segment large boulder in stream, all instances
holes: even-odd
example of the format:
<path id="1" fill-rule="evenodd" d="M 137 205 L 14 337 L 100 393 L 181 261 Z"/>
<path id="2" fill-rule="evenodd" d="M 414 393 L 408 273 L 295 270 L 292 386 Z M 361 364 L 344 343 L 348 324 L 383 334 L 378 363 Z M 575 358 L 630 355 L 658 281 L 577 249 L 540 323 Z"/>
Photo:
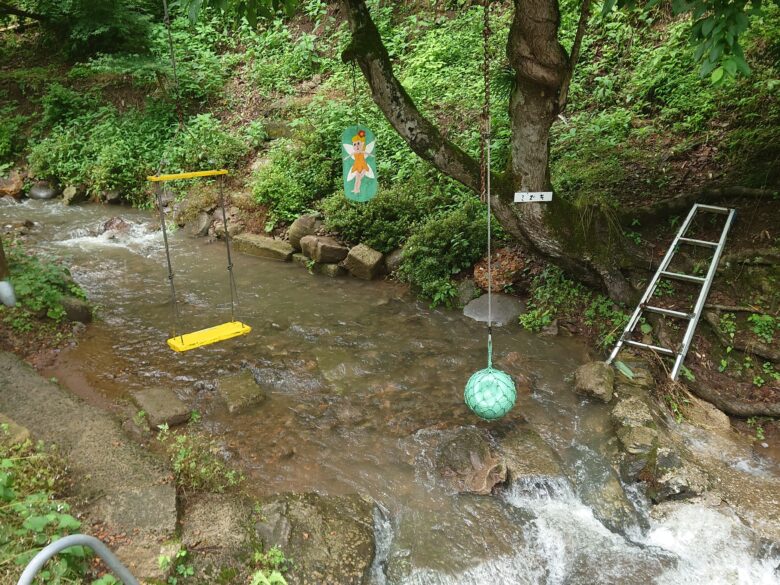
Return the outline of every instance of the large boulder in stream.
<path id="1" fill-rule="evenodd" d="M 375 250 L 364 244 L 360 244 L 350 249 L 345 261 L 345 266 L 352 276 L 365 280 L 372 280 L 381 274 L 384 269 L 383 254 Z"/>
<path id="2" fill-rule="evenodd" d="M 453 436 L 445 439 L 437 448 L 435 464 L 438 475 L 447 480 L 456 492 L 486 495 L 491 493 L 495 485 L 505 482 L 507 475 L 507 468 L 488 432 L 474 427 L 463 427 L 454 432 Z"/>
<path id="3" fill-rule="evenodd" d="M 237 251 L 250 255 L 270 259 L 284 261 L 289 261 L 294 251 L 293 247 L 287 242 L 272 238 L 249 233 L 242 233 L 233 239 L 234 246 Z"/>
<path id="4" fill-rule="evenodd" d="M 291 584 L 308 585 L 336 584 L 343 585 L 363 585 L 369 583 L 369 574 L 375 556 L 373 503 L 359 495 L 337 496 L 327 496 L 314 493 L 290 493 L 273 496 L 261 501 L 258 507 L 261 519 L 255 525 L 256 538 L 266 550 L 278 545 L 295 563 L 287 578 Z"/>
<path id="5" fill-rule="evenodd" d="M 580 366 L 575 372 L 575 384 L 574 389 L 577 394 L 596 398 L 604 402 L 609 402 L 612 397 L 614 388 L 615 374 L 613 368 L 604 362 L 592 362 Z"/>
<path id="6" fill-rule="evenodd" d="M 66 318 L 70 321 L 75 322 L 79 322 L 85 324 L 92 322 L 93 316 L 92 307 L 86 300 L 71 296 L 64 296 L 60 299 L 60 303 L 64 310 Z"/>
<path id="7" fill-rule="evenodd" d="M 541 437 L 536 431 L 526 424 L 515 424 L 506 434 L 498 434 L 496 439 L 499 444 L 499 451 L 506 465 L 510 482 L 515 483 L 522 480 L 529 482 L 552 480 L 556 481 L 564 476 L 559 458 L 552 449 Z"/>

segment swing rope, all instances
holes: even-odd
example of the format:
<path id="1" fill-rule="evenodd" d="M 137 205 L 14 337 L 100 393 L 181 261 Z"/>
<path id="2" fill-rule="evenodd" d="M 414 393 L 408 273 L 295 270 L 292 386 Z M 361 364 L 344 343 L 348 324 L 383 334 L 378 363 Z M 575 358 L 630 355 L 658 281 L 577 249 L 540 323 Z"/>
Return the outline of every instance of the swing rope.
<path id="1" fill-rule="evenodd" d="M 171 337 L 175 337 L 179 329 L 179 314 L 177 298 L 174 281 L 174 277 L 168 239 L 163 200 L 162 194 L 166 191 L 166 183 L 156 189 L 156 195 L 158 208 L 163 236 L 168 272 L 167 278 L 169 282 L 171 294 L 171 301 L 174 325 L 173 325 Z"/>
<path id="2" fill-rule="evenodd" d="M 490 80 L 490 49 L 489 45 L 491 32 L 489 10 L 490 0 L 485 0 L 483 11 L 483 64 L 484 98 L 482 115 L 483 121 L 482 139 L 480 143 L 481 193 L 481 200 L 487 204 L 487 246 L 488 268 L 488 368 L 492 368 L 492 253 L 491 172 L 491 117 L 490 108 L 491 98 L 490 91 L 491 87 Z"/>

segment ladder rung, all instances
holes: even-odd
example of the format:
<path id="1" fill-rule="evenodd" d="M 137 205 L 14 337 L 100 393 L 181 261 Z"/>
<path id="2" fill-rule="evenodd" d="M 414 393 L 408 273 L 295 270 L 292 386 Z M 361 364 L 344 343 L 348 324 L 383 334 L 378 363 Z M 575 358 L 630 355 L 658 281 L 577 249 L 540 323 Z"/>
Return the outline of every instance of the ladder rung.
<path id="1" fill-rule="evenodd" d="M 706 279 L 703 277 L 673 272 L 665 271 L 661 271 L 660 275 L 667 278 L 685 281 L 697 283 L 704 283 Z"/>
<path id="2" fill-rule="evenodd" d="M 643 310 L 650 312 L 683 319 L 690 319 L 694 316 L 692 314 L 669 309 L 658 307 L 646 305 L 643 306 Z"/>
<path id="3" fill-rule="evenodd" d="M 633 346 L 648 349 L 667 355 L 671 356 L 675 356 L 677 354 L 675 352 L 669 349 L 644 343 L 631 340 L 627 340 L 623 343 Z"/>
<path id="4" fill-rule="evenodd" d="M 715 206 L 700 204 L 696 204 L 697 210 L 704 210 L 722 214 L 728 214 L 731 210 L 727 208 Z"/>
<path id="5" fill-rule="evenodd" d="M 682 237 L 678 238 L 678 242 L 696 246 L 704 247 L 717 248 L 719 244 L 716 242 L 702 240 Z"/>

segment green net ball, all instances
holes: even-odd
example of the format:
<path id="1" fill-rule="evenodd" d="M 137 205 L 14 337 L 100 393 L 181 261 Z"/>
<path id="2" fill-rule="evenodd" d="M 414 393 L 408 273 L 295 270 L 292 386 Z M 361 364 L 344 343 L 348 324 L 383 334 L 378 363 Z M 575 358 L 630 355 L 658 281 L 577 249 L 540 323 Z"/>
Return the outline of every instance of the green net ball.
<path id="1" fill-rule="evenodd" d="M 509 412 L 515 403 L 516 397 L 515 385 L 511 377 L 502 371 L 488 367 L 473 374 L 467 383 L 464 394 L 465 401 L 468 407 L 479 417 L 486 420 L 495 420 L 501 418 Z"/>

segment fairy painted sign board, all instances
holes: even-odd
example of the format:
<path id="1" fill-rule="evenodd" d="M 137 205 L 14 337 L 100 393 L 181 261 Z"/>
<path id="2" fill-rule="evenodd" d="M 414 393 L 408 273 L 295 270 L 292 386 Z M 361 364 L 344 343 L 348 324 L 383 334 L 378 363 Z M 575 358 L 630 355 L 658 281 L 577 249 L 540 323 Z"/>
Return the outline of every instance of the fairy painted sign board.
<path id="1" fill-rule="evenodd" d="M 378 187 L 376 164 L 376 160 L 374 152 L 376 141 L 375 135 L 366 127 L 359 125 L 355 125 L 347 128 L 342 135 L 342 149 L 344 186 L 346 197 L 352 201 L 365 202 L 369 201 L 375 197 Z"/>

